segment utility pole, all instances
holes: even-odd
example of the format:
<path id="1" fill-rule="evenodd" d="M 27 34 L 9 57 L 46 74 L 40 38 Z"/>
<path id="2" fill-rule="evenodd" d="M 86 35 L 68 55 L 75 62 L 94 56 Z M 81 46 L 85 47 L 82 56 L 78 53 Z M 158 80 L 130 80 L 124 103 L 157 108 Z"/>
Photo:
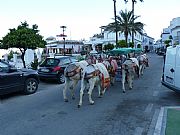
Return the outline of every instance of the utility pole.
<path id="1" fill-rule="evenodd" d="M 66 28 L 66 26 L 61 26 L 60 28 L 64 29 L 63 30 L 63 34 L 62 35 L 64 43 L 63 49 L 64 51 L 64 55 L 66 55 L 65 48 L 66 50 L 65 43 L 65 39 L 66 35 L 64 35 L 64 32 Z"/>

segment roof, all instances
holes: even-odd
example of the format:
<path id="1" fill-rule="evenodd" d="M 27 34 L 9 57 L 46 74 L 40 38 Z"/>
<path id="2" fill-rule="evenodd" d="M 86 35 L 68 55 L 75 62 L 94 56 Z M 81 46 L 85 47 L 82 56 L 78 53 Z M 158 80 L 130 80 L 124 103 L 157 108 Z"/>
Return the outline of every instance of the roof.
<path id="1" fill-rule="evenodd" d="M 111 54 L 120 54 L 120 55 L 124 54 L 133 53 L 134 52 L 135 53 L 139 53 L 143 50 L 140 48 L 116 48 L 110 51 Z"/>

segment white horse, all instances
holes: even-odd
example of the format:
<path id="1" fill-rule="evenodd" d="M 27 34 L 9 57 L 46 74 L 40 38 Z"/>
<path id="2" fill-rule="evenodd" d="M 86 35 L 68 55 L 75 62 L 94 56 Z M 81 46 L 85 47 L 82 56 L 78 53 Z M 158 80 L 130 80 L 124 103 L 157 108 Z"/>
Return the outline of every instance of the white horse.
<path id="1" fill-rule="evenodd" d="M 143 72 L 146 66 L 147 68 L 149 65 L 148 58 L 146 54 L 143 54 L 137 57 L 137 58 L 139 62 L 139 74 L 142 75 L 143 75 Z"/>
<path id="2" fill-rule="evenodd" d="M 99 97 L 103 97 L 102 96 L 105 92 L 110 83 L 109 74 L 106 68 L 103 63 L 97 63 L 95 64 L 89 65 L 83 70 L 83 74 L 81 82 L 80 98 L 79 102 L 78 107 L 81 107 L 82 105 L 82 101 L 83 95 L 85 88 L 87 85 L 87 83 L 89 83 L 89 87 L 90 86 L 88 91 L 89 99 L 90 104 L 92 105 L 94 104 L 94 100 L 93 102 L 91 95 L 92 97 L 92 92 L 94 88 L 95 84 L 97 84 L 98 89 L 98 93 Z"/>
<path id="3" fill-rule="evenodd" d="M 125 61 L 122 65 L 122 86 L 123 92 L 124 94 L 126 90 L 125 89 L 125 84 L 126 80 L 128 81 L 129 89 L 132 89 L 133 85 L 134 75 L 137 74 L 139 78 L 139 67 L 138 62 L 136 58 L 130 58 L 126 60 Z"/>
<path id="4" fill-rule="evenodd" d="M 85 68 L 88 64 L 85 60 L 82 61 L 73 63 L 67 66 L 65 70 L 64 69 L 65 79 L 65 86 L 63 90 L 63 95 L 65 103 L 66 102 L 68 102 L 68 99 L 66 95 L 67 89 L 69 88 L 71 89 L 71 93 L 72 99 L 75 99 L 74 92 L 77 84 L 80 79 L 81 81 L 82 75 L 82 73 Z M 70 82 L 72 82 L 72 83 L 70 87 Z"/>

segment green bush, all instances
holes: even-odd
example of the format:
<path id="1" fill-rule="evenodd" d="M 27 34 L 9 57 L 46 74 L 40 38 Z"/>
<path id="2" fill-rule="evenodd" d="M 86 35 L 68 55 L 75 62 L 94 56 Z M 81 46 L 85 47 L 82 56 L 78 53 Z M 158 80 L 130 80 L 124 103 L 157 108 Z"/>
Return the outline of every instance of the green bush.
<path id="1" fill-rule="evenodd" d="M 38 59 L 34 59 L 33 63 L 32 61 L 31 63 L 31 67 L 33 70 L 37 70 L 37 68 L 39 64 Z"/>

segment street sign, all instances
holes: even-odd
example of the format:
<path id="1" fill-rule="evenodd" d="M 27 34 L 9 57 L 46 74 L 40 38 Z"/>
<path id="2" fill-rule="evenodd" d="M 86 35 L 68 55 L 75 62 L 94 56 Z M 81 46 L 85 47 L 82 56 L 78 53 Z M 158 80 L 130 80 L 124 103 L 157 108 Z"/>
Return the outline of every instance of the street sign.
<path id="1" fill-rule="evenodd" d="M 67 35 L 61 34 L 59 35 L 55 35 L 58 37 L 67 37 Z"/>

